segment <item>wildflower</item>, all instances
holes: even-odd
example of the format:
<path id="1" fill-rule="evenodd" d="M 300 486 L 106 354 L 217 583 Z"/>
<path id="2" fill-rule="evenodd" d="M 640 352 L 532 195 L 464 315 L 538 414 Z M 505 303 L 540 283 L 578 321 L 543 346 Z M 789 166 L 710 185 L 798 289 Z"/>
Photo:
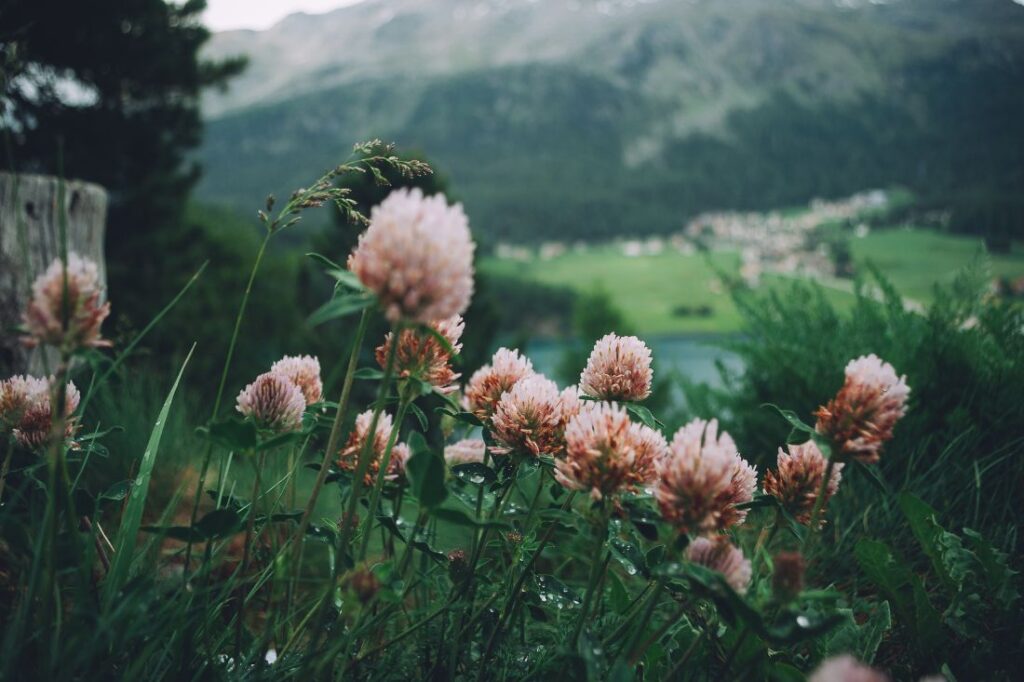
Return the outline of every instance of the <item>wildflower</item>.
<path id="1" fill-rule="evenodd" d="M 109 346 L 109 342 L 100 337 L 100 326 L 110 311 L 110 303 L 100 303 L 101 291 L 97 263 L 69 252 L 66 267 L 66 282 L 64 262 L 56 258 L 32 285 L 32 297 L 23 315 L 23 320 L 29 335 L 25 342 L 28 346 L 35 346 L 41 343 L 49 344 L 70 352 L 81 348 Z"/>
<path id="2" fill-rule="evenodd" d="M 247 417 L 252 418 L 258 427 L 278 432 L 294 431 L 301 428 L 306 401 L 302 389 L 285 376 L 274 372 L 268 372 L 258 376 L 255 380 L 238 394 L 236 410 Z"/>
<path id="3" fill-rule="evenodd" d="M 569 489 L 590 490 L 591 498 L 600 499 L 630 487 L 650 481 L 654 473 L 654 462 L 668 446 L 656 431 L 631 423 L 625 410 L 611 403 L 590 403 L 583 406 L 578 415 L 571 420 L 565 430 L 566 453 L 564 458 L 556 460 L 555 478 Z"/>
<path id="4" fill-rule="evenodd" d="M 285 376 L 300 388 L 307 406 L 319 402 L 322 398 L 321 366 L 317 357 L 306 355 L 301 356 L 286 356 L 274 363 L 271 368 L 271 372 Z"/>
<path id="5" fill-rule="evenodd" d="M 639 401 L 649 396 L 652 382 L 651 353 L 648 347 L 635 336 L 621 337 L 611 333 L 596 342 L 580 379 L 580 388 L 585 395 L 603 400 Z"/>
<path id="6" fill-rule="evenodd" d="M 351 517 L 346 510 L 337 522 L 337 528 L 339 532 L 354 532 L 360 527 L 360 518 L 357 512 L 352 512 Z"/>
<path id="7" fill-rule="evenodd" d="M 444 457 L 449 467 L 470 463 L 482 463 L 485 457 L 486 445 L 484 441 L 480 439 L 463 439 L 445 448 Z"/>
<path id="8" fill-rule="evenodd" d="M 561 397 L 556 384 L 540 375 L 533 375 L 518 382 L 502 396 L 496 407 L 492 420 L 493 434 L 499 444 L 490 448 L 492 453 L 501 455 L 517 452 L 535 456 L 556 454 L 564 448 L 564 442 L 562 437 L 563 425 Z"/>
<path id="9" fill-rule="evenodd" d="M 403 378 L 416 377 L 434 386 L 442 393 L 447 394 L 458 389 L 452 384 L 461 376 L 452 370 L 450 363 L 452 353 L 434 335 L 415 329 L 403 329 L 400 335 L 395 358 L 396 373 Z M 430 325 L 441 337 L 447 340 L 452 350 L 457 354 L 461 349 L 460 339 L 464 328 L 464 322 L 460 314 Z M 388 333 L 383 344 L 376 349 L 376 359 L 382 368 L 386 367 L 387 360 L 394 334 Z"/>
<path id="10" fill-rule="evenodd" d="M 357 416 L 354 427 L 348 439 L 339 454 L 338 466 L 345 471 L 352 472 L 356 470 L 361 453 L 369 437 L 369 433 L 373 415 L 372 410 L 367 410 Z M 371 442 L 370 461 L 364 477 L 364 486 L 372 486 L 380 471 L 382 461 L 392 429 L 392 417 L 385 413 L 381 413 Z M 394 463 L 390 462 L 389 471 Z"/>
<path id="11" fill-rule="evenodd" d="M 581 400 L 580 389 L 576 386 L 569 386 L 561 392 L 560 398 L 563 420 L 566 425 L 574 417 L 579 414 L 585 402 Z"/>
<path id="12" fill-rule="evenodd" d="M 381 588 L 381 584 L 378 578 L 369 570 L 365 568 L 361 568 L 352 572 L 348 577 L 347 582 L 348 586 L 355 595 L 359 602 L 364 605 L 370 602 L 376 595 Z"/>
<path id="13" fill-rule="evenodd" d="M 465 389 L 464 401 L 466 409 L 482 420 L 490 419 L 494 413 L 497 403 L 505 392 L 511 390 L 517 382 L 535 373 L 531 361 L 520 355 L 518 351 L 500 348 L 494 355 L 490 364 L 482 367 L 472 375 Z"/>
<path id="14" fill-rule="evenodd" d="M 905 405 L 910 392 L 905 376 L 898 377 L 893 367 L 872 354 L 855 359 L 846 366 L 844 384 L 834 399 L 816 411 L 816 430 L 834 444 L 833 456 L 841 461 L 856 459 L 865 463 L 876 463 L 879 459 L 882 445 L 893 437 L 893 426 L 905 413 Z"/>
<path id="15" fill-rule="evenodd" d="M 470 577 L 469 564 L 465 550 L 457 549 L 448 553 L 448 572 L 450 580 L 456 585 L 460 584 Z"/>
<path id="16" fill-rule="evenodd" d="M 774 569 L 772 577 L 772 588 L 777 599 L 784 602 L 793 600 L 802 590 L 805 568 L 805 562 L 803 556 L 798 552 L 783 551 L 778 553 L 774 558 Z"/>
<path id="17" fill-rule="evenodd" d="M 774 497 L 780 502 L 785 510 L 794 516 L 797 521 L 805 525 L 810 524 L 812 512 L 821 487 L 828 463 L 812 439 L 802 444 L 788 446 L 788 454 L 780 448 L 777 459 L 777 471 L 768 471 L 765 475 L 763 487 L 765 493 Z M 832 473 L 821 504 L 822 515 L 829 500 L 837 491 L 841 478 L 842 463 L 833 464 Z"/>
<path id="18" fill-rule="evenodd" d="M 709 422 L 697 419 L 684 426 L 675 434 L 668 454 L 658 462 L 654 493 L 664 517 L 684 531 L 708 532 L 714 530 L 724 530 L 745 520 L 747 512 L 735 506 L 750 501 L 756 486 L 756 470 L 741 458 L 731 437 L 725 432 L 718 434 L 716 419 Z"/>
<path id="19" fill-rule="evenodd" d="M 825 660 L 808 678 L 808 682 L 888 682 L 888 677 L 882 673 L 859 662 L 850 655 L 839 655 Z"/>
<path id="20" fill-rule="evenodd" d="M 40 451 L 47 445 L 52 428 L 53 416 L 51 406 L 51 394 L 53 390 L 54 377 L 47 379 L 18 375 L 0 383 L 0 426 L 10 430 L 18 443 L 29 450 Z M 80 393 L 73 382 L 68 382 L 65 392 L 64 427 L 65 440 L 71 441 L 78 425 L 72 415 L 77 410 L 80 400 Z"/>
<path id="21" fill-rule="evenodd" d="M 741 550 L 735 546 L 724 536 L 716 536 L 711 538 L 701 537 L 696 539 L 687 547 L 686 554 L 687 560 L 706 567 L 723 575 L 726 581 L 734 591 L 740 594 L 745 594 L 751 579 L 751 562 L 745 558 Z"/>
<path id="22" fill-rule="evenodd" d="M 48 395 L 49 389 L 49 383 L 44 379 L 22 375 L 17 375 L 0 382 L 0 426 L 6 429 L 12 428 L 19 423 L 23 415 L 30 405 L 37 401 L 42 396 Z"/>
<path id="23" fill-rule="evenodd" d="M 425 198 L 420 189 L 396 189 L 378 206 L 372 210 L 369 228 L 360 236 L 358 244 L 348 260 L 348 267 L 366 287 L 377 295 L 388 319 L 392 321 L 404 319 L 427 323 L 452 317 L 465 311 L 473 291 L 473 255 L 475 246 L 471 238 L 468 222 L 460 204 L 449 206 L 442 194 Z"/>
<path id="24" fill-rule="evenodd" d="M 406 474 L 406 465 L 411 454 L 411 450 L 406 443 L 396 443 L 392 448 L 386 476 L 386 480 L 394 482 L 404 482 Z"/>

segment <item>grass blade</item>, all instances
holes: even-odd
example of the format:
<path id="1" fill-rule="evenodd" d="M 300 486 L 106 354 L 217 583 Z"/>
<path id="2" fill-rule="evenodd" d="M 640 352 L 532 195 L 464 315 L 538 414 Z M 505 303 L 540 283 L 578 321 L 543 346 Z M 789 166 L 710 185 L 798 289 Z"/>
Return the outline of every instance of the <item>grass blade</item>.
<path id="1" fill-rule="evenodd" d="M 115 550 L 109 573 L 104 583 L 103 602 L 108 609 L 114 597 L 127 577 L 134 551 L 148 491 L 148 485 L 156 459 L 160 442 L 172 403 L 185 369 L 195 348 L 193 344 L 166 398 L 150 436 L 120 524 L 115 545 Z"/>

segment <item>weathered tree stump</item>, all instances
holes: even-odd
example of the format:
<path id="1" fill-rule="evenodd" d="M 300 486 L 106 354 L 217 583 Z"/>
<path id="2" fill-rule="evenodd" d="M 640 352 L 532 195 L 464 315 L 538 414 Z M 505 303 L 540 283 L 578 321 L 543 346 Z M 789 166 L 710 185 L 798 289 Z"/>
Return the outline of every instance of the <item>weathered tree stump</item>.
<path id="1" fill-rule="evenodd" d="M 31 283 L 60 253 L 60 179 L 50 176 L 0 173 L 0 379 L 19 373 L 30 372 L 40 376 L 43 372 L 43 357 L 39 350 L 30 351 L 23 346 L 16 329 L 21 323 L 21 313 L 30 294 Z M 101 186 L 81 181 L 64 181 L 64 209 L 66 213 L 68 250 L 93 260 L 98 264 L 102 284 L 106 284 L 106 272 L 103 248 L 107 207 L 107 193 Z"/>

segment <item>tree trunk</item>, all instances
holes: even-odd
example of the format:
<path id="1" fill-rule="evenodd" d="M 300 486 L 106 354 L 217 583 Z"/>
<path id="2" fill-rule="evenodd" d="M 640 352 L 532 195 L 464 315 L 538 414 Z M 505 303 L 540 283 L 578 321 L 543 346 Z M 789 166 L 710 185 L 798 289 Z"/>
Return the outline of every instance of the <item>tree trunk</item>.
<path id="1" fill-rule="evenodd" d="M 48 363 L 40 350 L 30 351 L 23 346 L 16 328 L 22 323 L 21 315 L 30 294 L 32 281 L 60 254 L 60 211 L 59 202 L 62 180 L 52 176 L 0 173 L 0 380 L 19 373 L 44 374 L 46 364 L 53 367 L 52 357 Z M 103 246 L 107 206 L 107 192 L 96 184 L 72 180 L 63 182 L 64 209 L 67 220 L 67 250 L 93 260 L 98 264 L 102 285 L 107 281 Z"/>

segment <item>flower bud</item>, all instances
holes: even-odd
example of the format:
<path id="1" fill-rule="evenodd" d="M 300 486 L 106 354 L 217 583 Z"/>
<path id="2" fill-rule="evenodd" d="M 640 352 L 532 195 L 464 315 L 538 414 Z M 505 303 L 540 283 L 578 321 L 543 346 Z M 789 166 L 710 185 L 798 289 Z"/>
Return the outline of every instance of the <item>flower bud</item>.
<path id="1" fill-rule="evenodd" d="M 783 551 L 774 556 L 774 571 L 772 577 L 772 586 L 774 595 L 779 601 L 787 602 L 797 597 L 802 590 L 805 570 L 805 562 L 803 556 L 798 552 Z"/>

